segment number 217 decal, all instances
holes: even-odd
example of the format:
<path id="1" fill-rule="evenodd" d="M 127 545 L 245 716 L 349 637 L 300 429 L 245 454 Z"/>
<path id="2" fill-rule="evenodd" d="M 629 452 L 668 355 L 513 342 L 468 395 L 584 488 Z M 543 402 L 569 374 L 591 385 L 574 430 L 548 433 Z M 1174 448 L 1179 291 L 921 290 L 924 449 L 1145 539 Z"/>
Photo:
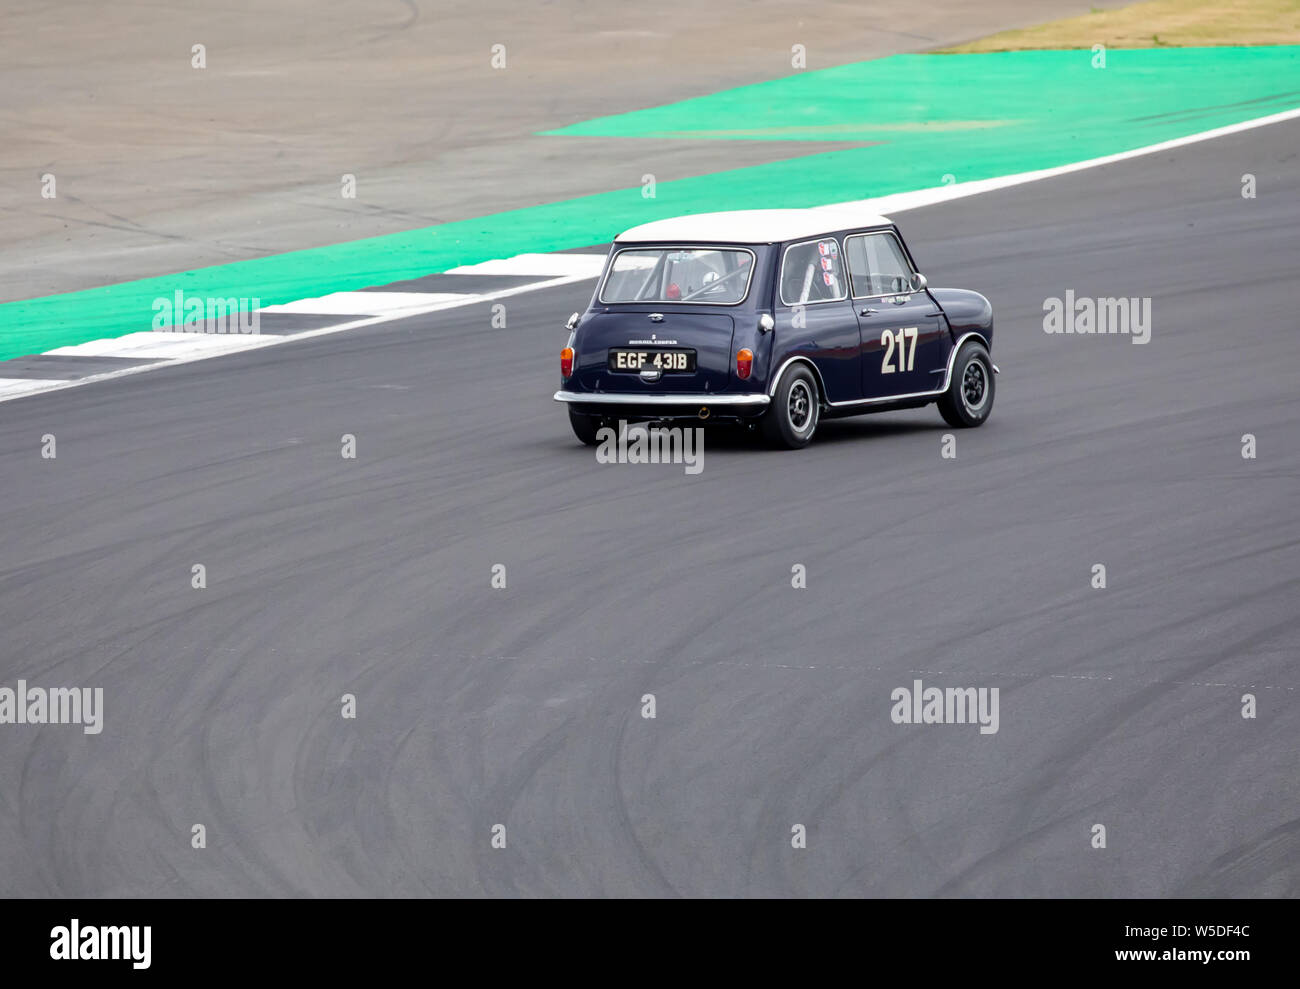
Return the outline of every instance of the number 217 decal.
<path id="1" fill-rule="evenodd" d="M 884 330 L 881 334 L 880 341 L 886 347 L 882 363 L 881 373 L 893 373 L 897 371 L 912 371 L 914 366 L 915 350 L 918 327 L 908 327 L 894 330 Z"/>

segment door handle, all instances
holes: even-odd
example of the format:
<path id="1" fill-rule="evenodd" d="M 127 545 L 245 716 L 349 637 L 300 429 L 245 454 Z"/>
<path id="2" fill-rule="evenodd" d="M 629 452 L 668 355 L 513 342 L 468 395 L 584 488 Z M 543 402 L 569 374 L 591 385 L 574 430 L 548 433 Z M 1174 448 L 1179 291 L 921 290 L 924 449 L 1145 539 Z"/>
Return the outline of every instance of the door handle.
<path id="1" fill-rule="evenodd" d="M 865 316 L 871 315 L 877 313 L 878 310 L 868 307 L 869 308 L 864 308 L 860 311 L 860 315 Z"/>

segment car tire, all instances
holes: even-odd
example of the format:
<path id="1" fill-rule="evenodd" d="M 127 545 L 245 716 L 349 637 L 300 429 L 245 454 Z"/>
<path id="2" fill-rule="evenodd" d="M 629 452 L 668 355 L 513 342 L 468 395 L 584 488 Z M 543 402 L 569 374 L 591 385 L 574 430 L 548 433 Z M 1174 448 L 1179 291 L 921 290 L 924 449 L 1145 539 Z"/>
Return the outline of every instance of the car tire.
<path id="1" fill-rule="evenodd" d="M 954 361 L 952 378 L 948 390 L 936 403 L 945 422 L 960 429 L 977 427 L 987 420 L 992 410 L 995 394 L 995 374 L 990 356 L 983 344 L 971 341 L 962 346 Z"/>
<path id="2" fill-rule="evenodd" d="M 788 367 L 779 381 L 767 410 L 761 420 L 762 433 L 768 444 L 778 448 L 797 449 L 806 446 L 811 440 L 817 428 L 820 412 L 820 398 L 815 378 L 806 364 L 796 363 Z"/>
<path id="3" fill-rule="evenodd" d="M 576 437 L 585 445 L 594 446 L 598 444 L 598 432 L 601 425 L 600 417 L 579 413 L 571 409 L 569 409 L 569 418 L 572 429 Z"/>

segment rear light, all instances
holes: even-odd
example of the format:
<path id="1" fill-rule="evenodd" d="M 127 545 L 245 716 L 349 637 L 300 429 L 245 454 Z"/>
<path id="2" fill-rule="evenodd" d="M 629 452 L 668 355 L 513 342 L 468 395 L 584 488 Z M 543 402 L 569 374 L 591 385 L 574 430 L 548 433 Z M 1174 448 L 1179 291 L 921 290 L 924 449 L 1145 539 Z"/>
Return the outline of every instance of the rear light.
<path id="1" fill-rule="evenodd" d="M 561 373 L 563 378 L 567 378 L 571 376 L 573 368 L 574 352 L 573 348 L 569 347 L 564 347 L 561 352 Z"/>
<path id="2" fill-rule="evenodd" d="M 736 355 L 736 372 L 738 377 L 743 380 L 748 379 L 752 371 L 753 357 L 752 351 L 746 348 L 741 348 Z"/>

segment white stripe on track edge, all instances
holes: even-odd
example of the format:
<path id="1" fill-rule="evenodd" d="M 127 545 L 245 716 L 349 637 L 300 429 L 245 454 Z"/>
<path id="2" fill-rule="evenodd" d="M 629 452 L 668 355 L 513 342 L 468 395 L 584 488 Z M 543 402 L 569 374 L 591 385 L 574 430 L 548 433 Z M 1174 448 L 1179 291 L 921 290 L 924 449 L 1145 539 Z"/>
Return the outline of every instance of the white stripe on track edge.
<path id="1" fill-rule="evenodd" d="M 353 291 L 340 291 L 325 295 L 262 308 L 257 312 L 275 314 L 377 316 L 409 312 L 427 311 L 428 306 L 455 300 L 467 293 L 428 293 Z"/>
<path id="2" fill-rule="evenodd" d="M 25 395 L 51 390 L 74 382 L 67 379 L 48 379 L 10 378 L 0 377 L 0 402 L 27 396 Z"/>
<path id="3" fill-rule="evenodd" d="M 598 277 L 604 266 L 607 254 L 573 253 L 559 253 L 545 254 L 527 253 L 507 259 L 491 260 L 472 265 L 461 266 L 448 270 L 446 274 L 503 275 L 541 275 L 556 276 L 583 275 L 593 278 Z"/>
<path id="4" fill-rule="evenodd" d="M 53 349 L 42 356 L 118 357 L 134 359 L 173 360 L 191 357 L 212 357 L 269 345 L 274 339 L 272 335 L 249 334 L 213 334 L 155 331 L 139 331 L 114 338 L 104 338 Z"/>

